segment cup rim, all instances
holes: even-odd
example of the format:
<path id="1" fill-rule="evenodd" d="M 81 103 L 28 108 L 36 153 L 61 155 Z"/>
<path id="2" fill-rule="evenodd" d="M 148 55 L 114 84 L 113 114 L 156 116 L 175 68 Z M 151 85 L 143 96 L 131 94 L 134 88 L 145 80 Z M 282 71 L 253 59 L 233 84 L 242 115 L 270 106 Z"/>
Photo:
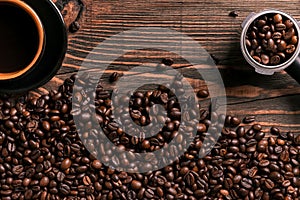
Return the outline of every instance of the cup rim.
<path id="1" fill-rule="evenodd" d="M 258 18 L 264 15 L 269 14 L 280 14 L 291 20 L 294 23 L 298 38 L 299 38 L 300 34 L 300 29 L 298 23 L 299 22 L 292 17 L 292 16 L 279 10 L 273 9 L 267 9 L 269 10 L 264 10 L 258 13 L 253 14 L 246 22 L 243 28 L 240 42 L 243 55 L 247 62 L 253 67 L 260 71 L 267 72 L 264 70 L 280 71 L 286 68 L 295 61 L 295 60 L 298 56 L 300 51 L 300 44 L 299 40 L 295 51 L 291 57 L 286 61 L 285 62 L 278 65 L 266 65 L 259 63 L 253 59 L 246 47 L 246 35 L 250 25 Z"/>
<path id="2" fill-rule="evenodd" d="M 38 42 L 38 47 L 34 57 L 29 64 L 25 67 L 19 70 L 14 72 L 4 73 L 0 73 L 0 80 L 7 80 L 12 79 L 18 77 L 22 75 L 31 69 L 38 61 L 42 54 L 44 47 L 45 36 L 44 32 L 44 28 L 42 23 L 39 17 L 35 11 L 27 4 L 24 2 L 20 0 L 1 0 L 0 3 L 12 5 L 22 9 L 23 10 L 29 15 L 34 22 L 35 25 L 37 29 L 39 39 Z"/>

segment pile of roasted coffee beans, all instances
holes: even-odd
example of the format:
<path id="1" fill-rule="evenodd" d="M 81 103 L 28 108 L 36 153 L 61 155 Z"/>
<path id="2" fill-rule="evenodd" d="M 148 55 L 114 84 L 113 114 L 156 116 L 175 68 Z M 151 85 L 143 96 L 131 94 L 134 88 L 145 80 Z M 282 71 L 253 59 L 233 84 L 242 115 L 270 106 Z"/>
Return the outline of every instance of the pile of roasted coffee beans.
<path id="1" fill-rule="evenodd" d="M 257 19 L 250 25 L 246 34 L 246 46 L 249 53 L 255 61 L 261 64 L 271 66 L 278 65 L 285 62 L 292 56 L 296 49 L 298 44 L 298 33 L 295 26 L 291 20 L 280 14 L 273 13 L 275 14 L 268 14 L 261 16 Z"/>
<path id="2" fill-rule="evenodd" d="M 242 121 L 251 125 L 242 124 L 239 118 L 232 116 L 219 116 L 215 113 L 199 107 L 200 119 L 197 129 L 198 133 L 187 152 L 171 164 L 159 170 L 145 173 L 134 173 L 122 172 L 105 166 L 87 151 L 79 137 L 74 123 L 73 114 L 82 116 L 83 123 L 87 129 L 90 125 L 90 116 L 72 109 L 72 100 L 73 86 L 76 76 L 72 76 L 61 85 L 58 90 L 37 98 L 26 95 L 16 98 L 1 98 L 0 103 L 0 196 L 2 200 L 21 199 L 89 199 L 120 199 L 124 200 L 137 199 L 184 199 L 188 200 L 205 199 L 264 199 L 298 200 L 300 195 L 300 135 L 280 132 L 278 128 L 272 127 L 269 133 L 262 132 L 262 128 L 259 124 L 255 124 L 255 116 L 248 116 Z M 204 137 L 211 137 L 212 133 L 207 133 L 208 127 L 213 126 L 211 119 L 225 120 L 225 126 L 218 141 L 210 153 L 203 158 L 197 156 L 202 144 Z M 109 126 L 103 122 L 110 119 L 111 107 L 110 93 L 98 85 L 95 107 L 83 109 L 97 109 L 97 120 L 104 128 Z M 147 96 L 154 95 L 157 102 L 169 105 L 174 101 L 173 107 L 179 108 L 174 98 L 166 99 L 166 88 L 159 88 L 154 92 L 135 92 L 130 101 L 143 105 Z M 136 142 L 123 133 L 112 125 L 106 134 L 118 145 Z M 137 143 L 133 148 L 137 151 L 138 143 L 145 149 L 155 150 L 166 136 L 162 135 L 153 137 L 158 140 L 145 142 L 139 137 Z M 130 115 L 138 124 L 148 124 L 148 119 L 142 107 L 132 107 Z M 88 78 L 81 81 L 81 84 L 95 84 Z M 74 98 L 78 101 L 84 100 L 81 94 L 75 94 Z M 141 114 L 133 110 L 142 110 Z"/>

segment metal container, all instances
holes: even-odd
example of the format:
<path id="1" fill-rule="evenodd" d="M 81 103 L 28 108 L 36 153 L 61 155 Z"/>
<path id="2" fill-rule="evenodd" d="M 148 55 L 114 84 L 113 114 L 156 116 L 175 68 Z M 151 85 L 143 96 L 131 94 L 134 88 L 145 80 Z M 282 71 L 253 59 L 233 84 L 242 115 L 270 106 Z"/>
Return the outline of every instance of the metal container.
<path id="1" fill-rule="evenodd" d="M 261 12 L 257 13 L 253 13 L 249 14 L 242 24 L 242 26 L 243 30 L 242 30 L 240 42 L 241 48 L 242 53 L 247 62 L 253 67 L 254 67 L 256 72 L 262 74 L 267 75 L 271 75 L 278 71 L 285 70 L 294 78 L 299 82 L 300 82 L 300 61 L 299 54 L 300 50 L 299 33 L 300 33 L 299 22 L 297 21 L 291 16 L 283 12 L 278 10 L 271 9 L 269 10 L 265 10 Z M 262 16 L 268 14 L 280 14 L 293 22 L 295 26 L 296 35 L 298 36 L 298 43 L 295 51 L 291 57 L 286 61 L 283 63 L 276 65 L 271 66 L 262 64 L 255 61 L 249 53 L 246 46 L 246 35 L 249 28 L 252 23 L 258 18 Z"/>

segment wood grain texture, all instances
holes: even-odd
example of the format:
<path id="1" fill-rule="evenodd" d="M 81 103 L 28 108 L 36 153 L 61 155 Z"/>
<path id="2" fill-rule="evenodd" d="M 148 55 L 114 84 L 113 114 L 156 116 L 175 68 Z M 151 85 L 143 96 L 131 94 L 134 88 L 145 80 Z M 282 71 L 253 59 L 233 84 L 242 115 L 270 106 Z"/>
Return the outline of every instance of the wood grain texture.
<path id="1" fill-rule="evenodd" d="M 300 132 L 300 86 L 283 71 L 272 76 L 257 75 L 245 61 L 240 51 L 239 42 L 242 22 L 250 12 L 257 12 L 269 8 L 279 9 L 292 15 L 300 21 L 300 0 L 287 1 L 283 0 L 274 1 L 264 0 L 248 0 L 244 1 L 234 0 L 207 0 L 203 1 L 189 0 L 151 0 L 146 1 L 126 0 L 84 0 L 85 9 L 81 23 L 81 29 L 75 34 L 69 35 L 69 45 L 64 63 L 57 76 L 44 86 L 36 90 L 36 94 L 46 92 L 50 89 L 56 89 L 65 79 L 78 71 L 86 57 L 94 48 L 106 39 L 123 31 L 138 27 L 161 27 L 173 29 L 193 38 L 216 60 L 225 84 L 228 101 L 228 114 L 235 115 L 242 117 L 252 114 L 257 115 L 257 120 L 267 129 L 272 126 L 278 126 L 284 131 Z M 197 89 L 206 86 L 204 82 L 197 77 L 193 77 L 193 70 L 187 61 L 169 52 L 145 49 L 145 50 L 132 51 L 117 59 L 106 72 L 106 78 L 114 71 L 126 72 L 130 68 L 145 63 L 158 63 L 163 57 L 173 57 L 175 62 L 174 67 L 179 69 Z M 238 12 L 237 18 L 228 16 L 229 12 L 234 10 Z M 149 35 L 143 39 L 148 40 L 155 39 L 156 35 Z M 113 47 L 107 47 L 107 52 L 112 53 Z M 105 61 L 95 59 L 94 63 L 100 63 Z M 108 87 L 110 85 L 103 81 Z"/>

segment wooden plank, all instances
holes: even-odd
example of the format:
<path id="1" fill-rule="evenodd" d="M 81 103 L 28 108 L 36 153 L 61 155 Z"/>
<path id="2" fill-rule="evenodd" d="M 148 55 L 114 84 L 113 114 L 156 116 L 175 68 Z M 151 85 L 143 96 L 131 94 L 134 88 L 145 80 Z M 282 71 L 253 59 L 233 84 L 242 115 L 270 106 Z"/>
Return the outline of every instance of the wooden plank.
<path id="1" fill-rule="evenodd" d="M 68 77 L 75 73 L 80 67 L 90 51 L 106 39 L 123 31 L 136 27 L 149 26 L 169 28 L 190 36 L 211 54 L 217 62 L 225 84 L 228 100 L 228 113 L 242 117 L 252 113 L 258 115 L 257 120 L 267 127 L 275 125 L 280 127 L 285 131 L 291 130 L 300 133 L 299 115 L 300 111 L 300 86 L 284 72 L 278 73 L 272 76 L 257 75 L 245 61 L 240 51 L 239 43 L 241 30 L 240 26 L 242 22 L 251 11 L 257 12 L 266 8 L 280 9 L 292 15 L 299 20 L 300 16 L 299 8 L 300 4 L 299 0 L 292 0 L 287 4 L 285 0 L 272 1 L 264 0 L 260 1 L 256 0 L 241 1 L 237 0 L 212 0 L 208 1 L 184 0 L 154 0 L 150 1 L 118 0 L 105 1 L 95 0 L 85 0 L 85 10 L 80 29 L 76 34 L 69 35 L 69 46 L 63 66 L 56 77 L 43 87 L 35 90 L 40 93 L 45 93 L 49 89 L 55 89 Z M 173 57 L 175 62 L 174 68 L 178 68 L 188 79 L 195 88 L 195 91 L 206 84 L 198 78 L 193 76 L 194 71 L 186 61 L 178 56 L 167 52 L 148 50 L 131 51 L 118 59 L 117 59 L 104 77 L 108 77 L 114 70 L 126 73 L 128 69 L 146 62 L 157 63 L 164 57 Z M 236 18 L 228 16 L 229 11 L 237 10 L 238 14 Z M 154 34 L 143 39 L 148 40 L 155 38 Z M 112 47 L 107 47 L 107 51 L 112 50 Z M 104 62 L 99 59 L 94 62 Z M 106 87 L 111 88 L 107 83 Z"/>

